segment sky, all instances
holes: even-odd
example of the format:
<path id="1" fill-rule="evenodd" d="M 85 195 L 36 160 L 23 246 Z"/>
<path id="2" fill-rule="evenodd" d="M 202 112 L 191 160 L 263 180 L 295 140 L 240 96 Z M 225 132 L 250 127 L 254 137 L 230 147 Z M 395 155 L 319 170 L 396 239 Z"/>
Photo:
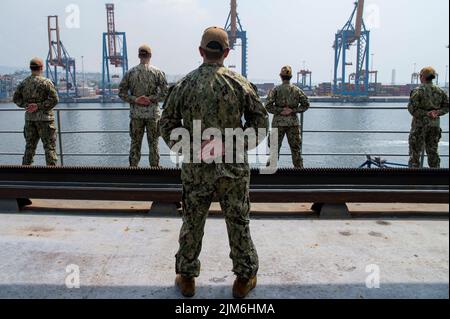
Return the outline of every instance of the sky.
<path id="1" fill-rule="evenodd" d="M 196 68 L 201 63 L 198 48 L 203 30 L 212 25 L 224 26 L 230 7 L 230 0 L 117 0 L 113 1 L 85 0 L 0 0 L 0 66 L 25 67 L 32 56 L 46 57 L 48 52 L 47 15 L 60 15 L 61 38 L 70 55 L 76 59 L 81 70 L 81 56 L 84 56 L 85 71 L 101 72 L 102 46 L 102 32 L 106 31 L 106 17 L 105 2 L 113 2 L 116 6 L 116 30 L 126 32 L 130 66 L 137 64 L 137 47 L 146 42 L 153 48 L 153 63 L 170 75 L 183 75 Z M 248 69 L 250 81 L 258 82 L 276 82 L 282 65 L 291 65 L 296 71 L 305 66 L 313 72 L 313 83 L 331 81 L 334 60 L 333 43 L 335 34 L 347 21 L 354 7 L 354 0 L 238 0 L 238 13 L 249 40 Z M 380 72 L 379 79 L 384 83 L 391 83 L 392 69 L 396 70 L 396 83 L 408 83 L 416 63 L 418 71 L 423 66 L 433 65 L 437 70 L 443 84 L 449 59 L 449 0 L 366 0 L 365 20 L 371 31 L 371 52 L 373 56 L 373 67 Z M 240 70 L 240 51 L 239 47 L 226 62 L 227 66 L 234 65 Z"/>

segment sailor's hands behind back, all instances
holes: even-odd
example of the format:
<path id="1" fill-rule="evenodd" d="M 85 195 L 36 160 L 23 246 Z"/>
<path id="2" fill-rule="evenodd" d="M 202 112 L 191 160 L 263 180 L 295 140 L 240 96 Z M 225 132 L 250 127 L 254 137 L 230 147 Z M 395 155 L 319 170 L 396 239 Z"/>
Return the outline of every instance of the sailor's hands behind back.
<path id="1" fill-rule="evenodd" d="M 26 109 L 26 112 L 31 113 L 35 113 L 38 109 L 38 105 L 34 103 L 31 103 L 30 105 L 29 103 Z"/>
<path id="2" fill-rule="evenodd" d="M 138 104 L 138 105 L 147 107 L 148 106 L 152 103 L 151 99 L 145 96 L 141 96 L 136 99 L 136 104 Z"/>
<path id="3" fill-rule="evenodd" d="M 285 107 L 282 112 L 281 115 L 284 116 L 289 116 L 294 112 L 291 108 L 287 107 Z"/>
<path id="4" fill-rule="evenodd" d="M 434 110 L 430 112 L 429 111 L 428 115 L 430 118 L 435 119 L 439 118 L 440 117 L 439 115 L 439 111 L 435 110 Z"/>

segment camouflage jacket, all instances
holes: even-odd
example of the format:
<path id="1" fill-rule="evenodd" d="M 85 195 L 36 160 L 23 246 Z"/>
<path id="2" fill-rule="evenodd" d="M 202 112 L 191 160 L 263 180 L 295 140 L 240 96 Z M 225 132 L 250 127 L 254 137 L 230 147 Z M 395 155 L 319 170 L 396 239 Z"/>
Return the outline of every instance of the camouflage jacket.
<path id="1" fill-rule="evenodd" d="M 266 105 L 267 110 L 275 116 L 272 123 L 272 127 L 300 126 L 298 114 L 307 111 L 310 106 L 310 102 L 304 92 L 299 88 L 292 84 L 284 83 L 281 85 L 276 87 L 269 93 Z M 289 116 L 280 115 L 285 107 L 291 108 L 294 112 Z"/>
<path id="2" fill-rule="evenodd" d="M 119 89 L 119 97 L 124 101 L 130 103 L 131 108 L 130 113 L 130 117 L 133 119 L 160 119 L 160 112 L 159 103 L 163 102 L 168 92 L 168 86 L 165 74 L 154 66 L 140 64 L 127 72 L 120 84 Z M 151 105 L 147 107 L 136 105 L 135 100 L 141 96 L 146 96 L 155 102 Z"/>
<path id="3" fill-rule="evenodd" d="M 439 115 L 443 116 L 449 113 L 449 100 L 447 94 L 439 87 L 433 84 L 423 84 L 412 91 L 408 109 L 413 117 L 413 126 L 440 126 L 440 118 L 434 120 L 427 116 L 428 112 L 435 110 L 439 111 Z"/>
<path id="4" fill-rule="evenodd" d="M 45 77 L 32 75 L 26 78 L 24 81 L 20 83 L 15 92 L 13 100 L 16 105 L 21 108 L 26 108 L 30 104 L 38 104 L 38 111 L 31 113 L 26 112 L 25 119 L 27 121 L 53 121 L 54 117 L 53 108 L 58 104 L 59 100 L 57 92 L 52 82 Z"/>
<path id="5" fill-rule="evenodd" d="M 218 64 L 204 64 L 196 70 L 190 73 L 171 90 L 164 106 L 162 118 L 160 124 L 162 137 L 171 148 L 176 142 L 170 139 L 171 132 L 178 128 L 185 128 L 191 135 L 191 149 L 194 133 L 194 121 L 201 121 L 201 133 L 210 128 L 219 129 L 224 138 L 226 129 L 242 129 L 253 128 L 257 133 L 259 128 L 264 130 L 266 134 L 269 126 L 268 114 L 258 95 L 255 87 L 242 76 Z M 200 164 L 204 168 L 202 172 L 208 171 L 213 172 L 206 177 L 207 181 L 212 181 L 220 177 L 241 178 L 249 175 L 249 166 L 245 155 L 241 154 L 246 159 L 243 164 L 232 163 L 228 164 Z M 184 164 L 183 169 L 184 173 L 193 169 L 196 165 Z"/>

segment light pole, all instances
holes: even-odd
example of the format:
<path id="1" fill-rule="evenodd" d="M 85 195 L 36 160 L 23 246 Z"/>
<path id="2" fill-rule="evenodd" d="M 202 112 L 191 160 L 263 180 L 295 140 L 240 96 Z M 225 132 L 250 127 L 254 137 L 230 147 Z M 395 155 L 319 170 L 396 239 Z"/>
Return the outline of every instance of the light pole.
<path id="1" fill-rule="evenodd" d="M 83 96 L 85 93 L 85 88 L 86 80 L 84 66 L 84 56 L 81 56 L 82 60 L 82 65 L 83 81 Z"/>
<path id="2" fill-rule="evenodd" d="M 372 53 L 371 56 L 371 71 L 374 71 L 374 57 L 376 55 Z"/>
<path id="3" fill-rule="evenodd" d="M 445 81 L 445 87 L 447 90 L 447 92 L 449 88 L 448 77 L 449 69 L 449 65 L 446 65 Z"/>

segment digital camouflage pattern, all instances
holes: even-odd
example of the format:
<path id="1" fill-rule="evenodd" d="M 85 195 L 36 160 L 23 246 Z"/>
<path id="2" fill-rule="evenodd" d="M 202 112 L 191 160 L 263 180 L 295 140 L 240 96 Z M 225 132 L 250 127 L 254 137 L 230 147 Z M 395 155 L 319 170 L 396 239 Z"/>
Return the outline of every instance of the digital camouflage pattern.
<path id="1" fill-rule="evenodd" d="M 291 127 L 300 125 L 298 114 L 306 111 L 309 109 L 310 105 L 308 98 L 302 90 L 293 84 L 285 83 L 274 88 L 268 95 L 266 107 L 269 112 L 275 115 L 272 123 L 272 127 Z M 282 116 L 281 114 L 286 106 L 290 108 L 295 112 L 290 116 Z"/>
<path id="2" fill-rule="evenodd" d="M 269 93 L 266 105 L 267 110 L 274 115 L 272 126 L 274 128 L 278 128 L 278 154 L 280 154 L 281 148 L 285 137 L 287 137 L 291 150 L 294 168 L 303 168 L 303 160 L 301 154 L 301 143 L 300 122 L 298 116 L 299 113 L 303 113 L 309 109 L 310 105 L 308 98 L 302 90 L 293 84 L 287 83 L 283 83 L 283 84 L 275 88 Z M 291 108 L 294 112 L 289 116 L 285 116 L 281 115 L 285 107 Z"/>
<path id="3" fill-rule="evenodd" d="M 431 111 L 438 110 L 441 117 L 449 113 L 449 100 L 447 95 L 442 89 L 430 83 L 424 84 L 412 91 L 408 109 L 413 117 L 411 132 L 409 140 L 410 152 L 410 167 L 416 168 L 420 167 L 421 157 L 423 150 L 427 151 L 429 167 L 434 168 L 440 168 L 440 158 L 438 150 L 439 142 L 442 137 L 442 131 L 440 127 L 440 119 L 432 119 L 427 114 Z"/>
<path id="4" fill-rule="evenodd" d="M 159 102 L 163 102 L 168 92 L 168 86 L 165 74 L 154 66 L 144 64 L 140 64 L 127 72 L 119 85 L 119 97 L 124 101 L 130 104 L 131 108 L 130 113 L 130 118 L 135 119 L 150 119 L 159 120 L 160 116 Z M 141 96 L 148 96 L 154 103 L 148 107 L 137 105 L 135 103 L 136 99 Z"/>
<path id="5" fill-rule="evenodd" d="M 57 92 L 52 82 L 44 77 L 32 75 L 19 84 L 13 98 L 14 103 L 21 108 L 26 108 L 30 104 L 38 104 L 38 110 L 34 113 L 26 113 L 25 118 L 24 136 L 26 141 L 26 148 L 22 164 L 25 165 L 32 165 L 39 140 L 42 140 L 46 158 L 46 164 L 49 166 L 55 166 L 58 160 L 56 150 L 56 129 L 54 123 L 54 117 L 53 108 L 58 104 L 59 100 Z"/>
<path id="6" fill-rule="evenodd" d="M 249 219 L 250 206 L 248 193 L 250 180 L 250 171 L 248 163 L 240 164 L 190 164 L 184 163 L 182 169 L 183 195 L 183 225 L 180 235 L 180 248 L 176 257 L 176 272 L 187 277 L 197 277 L 200 272 L 200 262 L 198 258 L 201 251 L 205 221 L 212 201 L 217 196 L 225 213 L 234 269 L 234 273 L 243 278 L 250 278 L 256 275 L 259 266 L 257 253 L 250 236 Z M 193 137 L 193 122 L 198 119 L 202 124 L 202 132 L 209 128 L 219 129 L 225 137 L 225 128 L 238 129 L 254 128 L 257 132 L 259 127 L 267 130 L 269 125 L 267 112 L 260 100 L 254 87 L 243 77 L 219 64 L 203 64 L 200 68 L 189 74 L 173 88 L 166 101 L 161 121 L 161 134 L 171 148 L 176 142 L 170 140 L 171 132 L 177 128 L 186 128 Z M 245 125 L 241 122 L 245 118 Z"/>
<path id="7" fill-rule="evenodd" d="M 47 166 L 56 166 L 58 159 L 56 149 L 56 129 L 53 121 L 26 121 L 24 129 L 24 136 L 26 140 L 26 150 L 23 159 L 22 165 L 33 165 L 34 158 L 39 141 L 41 138 L 44 147 Z"/>
<path id="8" fill-rule="evenodd" d="M 201 264 L 199 260 L 204 232 L 205 223 L 208 215 L 212 200 L 216 197 L 220 203 L 222 211 L 225 217 L 231 251 L 230 256 L 233 262 L 233 271 L 238 277 L 250 279 L 255 276 L 259 268 L 258 255 L 250 234 L 250 207 L 249 194 L 250 172 L 243 173 L 239 179 L 229 178 L 215 178 L 217 174 L 214 165 L 205 164 L 184 165 L 183 172 L 183 224 L 180 234 L 180 247 L 176 257 L 176 272 L 186 277 L 198 277 L 201 269 Z"/>
<path id="9" fill-rule="evenodd" d="M 130 127 L 131 147 L 129 161 L 131 167 L 138 167 L 141 157 L 141 150 L 143 138 L 145 134 L 145 131 L 147 131 L 147 136 L 149 148 L 149 162 L 151 167 L 158 167 L 160 159 L 159 148 L 159 122 L 149 119 L 131 119 L 130 123 Z"/>
<path id="10" fill-rule="evenodd" d="M 286 136 L 291 150 L 293 164 L 295 168 L 303 168 L 304 166 L 303 159 L 301 153 L 301 143 L 302 143 L 300 130 L 300 126 L 294 126 L 290 127 L 282 126 L 277 128 L 278 130 L 278 154 L 280 154 L 284 139 Z"/>
<path id="11" fill-rule="evenodd" d="M 34 113 L 26 113 L 25 118 L 26 121 L 54 121 L 54 114 L 52 110 L 58 104 L 59 100 L 57 92 L 52 82 L 45 77 L 32 75 L 28 77 L 22 82 L 20 83 L 15 92 L 13 99 L 14 103 L 21 108 L 26 108 L 30 104 L 38 104 L 38 111 Z"/>
<path id="12" fill-rule="evenodd" d="M 127 72 L 120 84 L 119 89 L 119 97 L 126 102 L 130 103 L 130 135 L 131 139 L 130 158 L 130 167 L 138 167 L 141 157 L 141 150 L 143 138 L 146 130 L 150 153 L 150 164 L 153 168 L 159 166 L 159 139 L 160 135 L 159 128 L 160 110 L 159 103 L 163 102 L 168 92 L 168 85 L 165 74 L 154 66 L 144 64 L 140 64 Z M 148 96 L 153 102 L 149 107 L 134 104 L 136 99 L 141 96 Z"/>

